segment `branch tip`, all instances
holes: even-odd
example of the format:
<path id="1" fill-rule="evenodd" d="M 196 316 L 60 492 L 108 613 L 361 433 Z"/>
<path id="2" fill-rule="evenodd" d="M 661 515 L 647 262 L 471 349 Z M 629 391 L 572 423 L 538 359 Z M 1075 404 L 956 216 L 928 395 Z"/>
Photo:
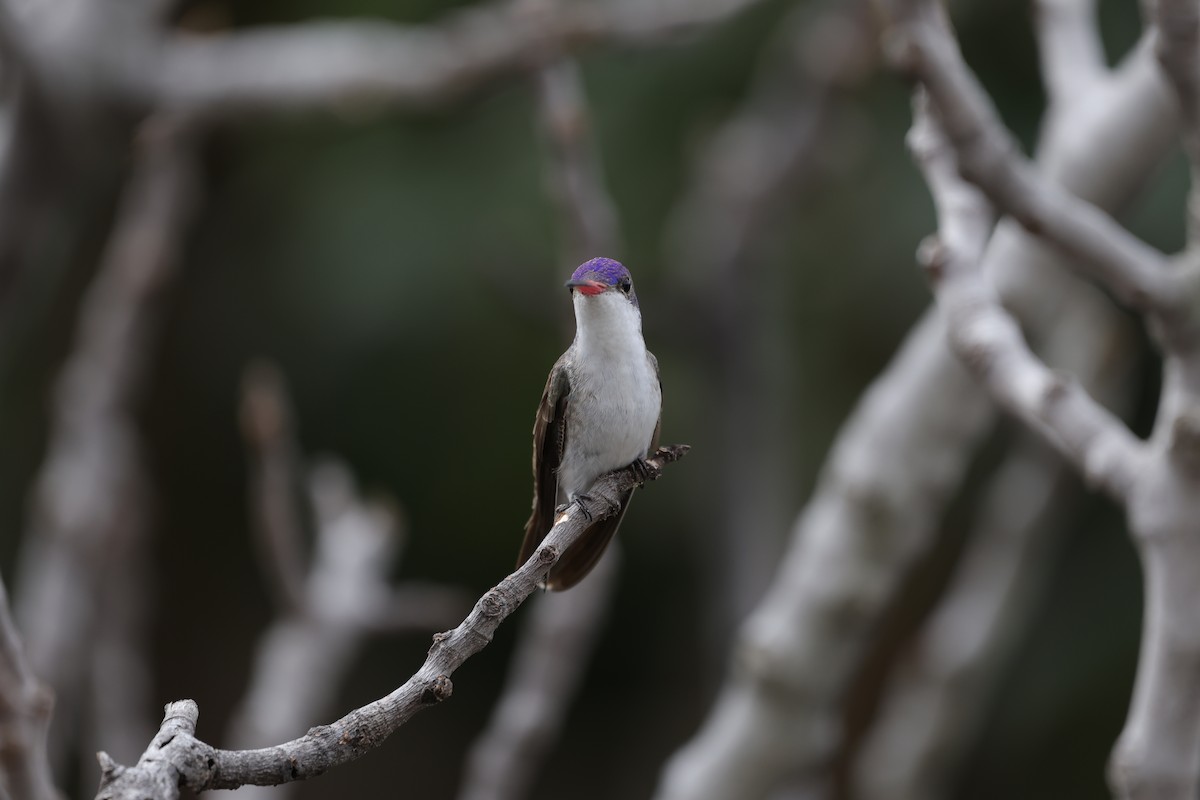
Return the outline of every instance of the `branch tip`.
<path id="1" fill-rule="evenodd" d="M 917 249 L 917 260 L 918 264 L 931 282 L 935 283 L 941 279 L 944 274 L 947 255 L 946 250 L 939 236 L 935 234 L 931 234 L 923 239 Z"/>
<path id="2" fill-rule="evenodd" d="M 124 768 L 119 764 L 105 751 L 100 751 L 95 754 L 101 770 L 102 779 L 114 777 L 120 773 Z"/>

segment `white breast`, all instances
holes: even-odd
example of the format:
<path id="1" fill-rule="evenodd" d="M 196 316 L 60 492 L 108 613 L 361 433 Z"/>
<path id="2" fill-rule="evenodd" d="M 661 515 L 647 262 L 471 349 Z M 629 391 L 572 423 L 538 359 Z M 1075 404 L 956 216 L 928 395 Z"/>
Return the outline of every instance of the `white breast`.
<path id="1" fill-rule="evenodd" d="M 575 296 L 577 335 L 572 345 L 569 369 L 571 388 L 567 411 L 567 442 L 558 474 L 560 493 L 566 500 L 587 489 L 596 478 L 646 455 L 660 414 L 661 396 L 658 377 L 647 353 L 641 333 L 639 312 L 625 296 L 615 291 L 596 296 Z"/>

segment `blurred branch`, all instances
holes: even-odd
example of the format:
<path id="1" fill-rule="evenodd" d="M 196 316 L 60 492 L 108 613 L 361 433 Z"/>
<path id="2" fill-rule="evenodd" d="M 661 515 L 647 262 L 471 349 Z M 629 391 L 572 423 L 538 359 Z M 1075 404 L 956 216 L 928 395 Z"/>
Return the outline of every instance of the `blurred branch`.
<path id="1" fill-rule="evenodd" d="M 61 796 L 54 785 L 47 752 L 47 741 L 54 703 L 52 691 L 40 682 L 31 668 L 9 610 L 7 591 L 0 581 L 0 795 L 17 800 L 58 800 Z"/>
<path id="2" fill-rule="evenodd" d="M 900 66 L 916 73 L 931 102 L 928 107 L 919 101 L 912 139 L 938 210 L 942 244 L 932 251 L 933 283 L 939 305 L 945 309 L 952 339 L 971 343 L 963 361 L 989 389 L 1036 430 L 1065 452 L 1086 476 L 1096 477 L 1124 503 L 1129 527 L 1142 559 L 1146 597 L 1138 669 L 1130 711 L 1109 763 L 1109 781 L 1115 795 L 1122 798 L 1192 797 L 1200 788 L 1200 623 L 1191 611 L 1200 601 L 1200 420 L 1200 288 L 1195 281 L 1195 270 L 1161 273 L 1175 279 L 1172 296 L 1146 297 L 1139 304 L 1163 334 L 1164 366 L 1158 412 L 1151 442 L 1141 443 L 1080 391 L 1063 387 L 1063 380 L 1027 353 L 1012 320 L 1008 318 L 975 265 L 964 230 L 977 224 L 970 219 L 982 191 L 997 196 L 987 176 L 962 167 L 968 142 L 961 137 L 968 114 L 958 104 L 968 97 L 957 90 L 975 89 L 972 77 L 960 58 L 949 25 L 932 2 L 893 2 L 895 38 L 908 43 Z M 1063 219 L 1053 196 L 1037 198 L 1050 218 Z M 998 132 L 978 129 L 973 138 L 996 141 Z M 975 113 L 971 124 L 999 124 Z M 1012 380 L 1027 382 L 1027 388 L 1010 386 Z M 1000 382 L 998 372 L 1008 372 L 1009 380 Z M 972 99 L 983 109 L 987 97 Z M 1056 415 L 1068 405 L 1074 412 Z"/>
<path id="3" fill-rule="evenodd" d="M 1045 577 L 1049 534 L 1061 525 L 1069 474 L 1059 457 L 1028 434 L 1020 438 L 992 480 L 972 523 L 965 551 L 950 587 L 902 660 L 893 668 L 878 715 L 860 752 L 854 770 L 854 796 L 862 800 L 934 800 L 945 796 L 967 753 L 973 749 L 999 673 Z"/>
<path id="4" fill-rule="evenodd" d="M 946 320 L 951 347 L 975 376 L 987 385 L 993 397 L 1045 438 L 1094 485 L 1101 486 L 1119 501 L 1127 500 L 1142 460 L 1142 446 L 1125 425 L 1075 383 L 1052 371 L 1028 349 L 1019 327 L 1001 305 L 993 288 L 983 280 L 975 265 L 981 260 L 991 222 L 991 211 L 985 200 L 958 176 L 953 155 L 944 149 L 946 145 L 927 108 L 919 100 L 909 144 L 934 196 L 939 218 L 939 236 L 923 243 L 920 256 Z"/>
<path id="5" fill-rule="evenodd" d="M 942 7 L 917 0 L 895 0 L 885 5 L 893 19 L 887 34 L 887 55 L 894 68 L 925 86 L 957 155 L 957 168 L 985 193 L 998 210 L 1016 219 L 1021 225 L 1059 250 L 1071 265 L 1099 279 L 1121 299 L 1141 311 L 1155 312 L 1169 319 L 1179 314 L 1180 288 L 1176 273 L 1166 269 L 1165 256 L 1129 233 L 1104 212 L 1046 179 L 1023 157 L 980 86 L 963 62 Z"/>
<path id="6" fill-rule="evenodd" d="M 1157 0 L 1149 4 L 1157 34 L 1157 54 L 1162 68 L 1172 87 L 1181 110 L 1185 145 L 1192 164 L 1200 163 L 1200 53 L 1200 8 L 1187 0 Z"/>
<path id="7" fill-rule="evenodd" d="M 878 715 L 861 749 L 854 771 L 855 797 L 864 800 L 935 800 L 948 792 L 947 785 L 974 747 L 1001 675 L 1018 644 L 1050 574 L 1049 551 L 1065 531 L 1064 512 L 1076 493 L 1072 472 L 1058 456 L 1029 432 L 1021 436 L 992 478 L 971 525 L 964 552 L 949 587 L 888 682 Z M 1050 334 L 1048 359 L 1069 369 L 1101 397 L 1127 407 L 1132 366 L 1131 329 L 1107 300 L 1076 292 L 1062 308 L 1063 326 Z"/>
<path id="8" fill-rule="evenodd" d="M 594 144 L 584 88 L 578 64 L 571 59 L 562 59 L 541 69 L 536 75 L 539 118 L 546 143 L 546 173 L 549 194 L 555 200 L 566 239 L 563 251 L 565 265 L 574 265 L 603 254 L 615 254 L 619 247 L 618 223 L 615 207 L 605 187 L 599 153 Z"/>
<path id="9" fill-rule="evenodd" d="M 1095 0 L 1037 0 L 1034 5 L 1037 37 L 1044 85 L 1052 105 L 1060 108 L 1072 105 L 1105 77 L 1107 71 L 1103 47 L 1095 17 Z"/>
<path id="10" fill-rule="evenodd" d="M 523 627 L 501 697 L 493 709 L 487 729 L 476 739 L 468 755 L 459 800 L 516 800 L 528 796 L 539 765 L 564 724 L 569 700 L 573 698 L 586 672 L 587 663 L 609 606 L 620 562 L 615 551 L 607 554 L 583 582 L 566 593 L 544 593 L 536 598 L 533 612 Z"/>
<path id="11" fill-rule="evenodd" d="M 816 13 L 805 5 L 786 18 L 758 66 L 745 100 L 709 137 L 692 160 L 688 185 L 671 214 L 667 239 L 671 285 L 683 301 L 675 317 L 701 345 L 713 405 L 707 415 L 720 427 L 722 452 L 716 460 L 721 513 L 709 516 L 705 528 L 717 527 L 718 542 L 702 548 L 709 565 L 716 641 L 723 642 L 732 626 L 756 603 L 776 564 L 775 526 L 783 509 L 777 510 L 779 489 L 761 476 L 782 473 L 779 464 L 790 445 L 777 435 L 768 404 L 770 376 L 791 367 L 763 364 L 762 332 L 772 327 L 759 302 L 767 244 L 777 232 L 780 213 L 793 198 L 814 195 L 828 179 L 838 146 L 836 132 L 848 122 L 851 97 L 874 71 L 876 35 L 865 3 L 837 3 Z"/>
<path id="12" fill-rule="evenodd" d="M 265 112 L 320 107 L 349 110 L 361 104 L 386 103 L 422 104 L 443 102 L 479 85 L 510 74 L 531 71 L 562 55 L 595 45 L 649 45 L 718 22 L 751 6 L 758 0 L 682 0 L 546 3 L 535 0 L 503 0 L 451 13 L 443 21 L 430 25 L 409 26 L 378 21 L 330 21 L 263 27 L 212 35 L 175 33 L 159 41 L 140 41 L 129 61 L 115 63 L 107 76 L 114 94 L 154 107 L 186 108 L 199 113 Z"/>
<path id="13" fill-rule="evenodd" d="M 257 506 L 264 567 L 285 599 L 282 616 L 265 632 L 258 647 L 250 684 L 232 717 L 228 738 L 233 747 L 251 747 L 282 740 L 312 724 L 331 703 L 346 671 L 367 636 L 380 630 L 399 631 L 437 628 L 461 616 L 470 605 L 465 592 L 437 586 L 389 586 L 388 577 L 402 539 L 396 514 L 386 505 L 362 499 L 347 468 L 336 462 L 322 462 L 312 470 L 308 490 L 314 506 L 316 535 L 313 562 L 307 576 L 300 561 L 301 536 L 295 497 L 297 452 L 283 379 L 274 367 L 260 362 L 247 369 L 243 382 L 242 418 L 244 434 L 252 452 L 253 503 Z"/>
<path id="14" fill-rule="evenodd" d="M 193 737 L 198 710 L 193 700 L 169 703 L 161 731 L 134 767 L 121 767 L 104 753 L 98 755 L 103 770 L 97 800 L 158 800 L 178 798 L 182 787 L 195 791 L 252 785 L 272 785 L 313 777 L 378 747 L 387 737 L 419 711 L 449 698 L 453 688 L 450 677 L 459 666 L 489 643 L 496 629 L 537 587 L 561 553 L 577 539 L 592 520 L 618 512 L 620 494 L 638 486 L 641 480 L 631 467 L 603 475 L 588 491 L 588 498 L 567 508 L 531 559 L 480 598 L 467 618 L 454 630 L 436 636 L 424 665 L 403 685 L 385 697 L 357 709 L 331 725 L 312 728 L 304 737 L 261 750 L 218 750 Z M 662 447 L 647 460 L 651 480 L 660 476 L 666 465 L 686 455 L 687 445 Z"/>
<path id="15" fill-rule="evenodd" d="M 260 559 L 278 609 L 285 612 L 301 613 L 306 605 L 304 577 L 302 530 L 295 493 L 298 488 L 298 455 L 282 376 L 274 365 L 258 362 L 249 366 L 243 374 L 240 418 L 243 436 L 249 447 L 251 495 Z"/>
<path id="16" fill-rule="evenodd" d="M 107 538 L 108 547 L 103 590 L 95 616 L 86 678 L 86 706 L 82 711 L 87 717 L 78 746 L 84 769 L 80 774 L 91 775 L 94 767 L 90 756 L 102 742 L 118 757 L 135 758 L 153 733 L 154 682 L 151 661 L 153 650 L 150 633 L 151 615 L 155 607 L 153 578 L 155 572 L 150 562 L 148 538 L 151 497 L 144 474 L 131 475 L 127 495 L 120 499 L 121 518 L 113 523 L 114 533 Z"/>
<path id="17" fill-rule="evenodd" d="M 824 766 L 840 743 L 841 701 L 878 620 L 894 597 L 905 570 L 931 543 L 939 520 L 965 474 L 972 453 L 994 418 L 991 405 L 945 346 L 943 327 L 935 315 L 927 312 L 840 430 L 812 497 L 793 528 L 791 542 L 767 594 L 741 628 L 726 681 L 699 733 L 668 762 L 656 796 L 662 800 L 712 800 L 761 798 L 786 775 L 811 775 Z M 1139 46 L 1111 76 L 1094 88 L 1071 127 L 1047 129 L 1038 151 L 1038 167 L 1046 178 L 1109 208 L 1124 202 L 1171 146 L 1172 111 L 1147 48 Z M 1082 285 L 1062 272 L 1040 244 L 1015 226 L 1000 225 L 990 240 L 983 267 L 1035 336 L 1061 322 L 1056 315 L 1063 298 Z"/>
<path id="18" fill-rule="evenodd" d="M 1158 0 L 1148 5 L 1157 36 L 1157 54 L 1160 65 L 1172 87 L 1180 109 L 1183 127 L 1182 140 L 1191 171 L 1191 184 L 1188 219 L 1189 229 L 1189 247 L 1193 258 L 1200 258 L 1200 54 L 1200 10 L 1195 3 L 1176 0 Z"/>
<path id="19" fill-rule="evenodd" d="M 136 501 L 142 469 L 130 408 L 152 347 L 159 297 L 176 270 L 177 246 L 192 212 L 196 190 L 190 131 L 174 120 L 156 117 L 146 122 L 139 137 L 136 164 L 99 267 L 81 307 L 74 349 L 62 370 L 56 387 L 50 442 L 33 492 L 31 525 L 20 558 L 15 608 L 23 630 L 27 630 L 30 665 L 55 690 L 61 714 L 80 708 L 81 681 L 114 557 L 120 552 L 131 503 Z M 51 736 L 52 761 L 66 744 L 61 736 Z"/>

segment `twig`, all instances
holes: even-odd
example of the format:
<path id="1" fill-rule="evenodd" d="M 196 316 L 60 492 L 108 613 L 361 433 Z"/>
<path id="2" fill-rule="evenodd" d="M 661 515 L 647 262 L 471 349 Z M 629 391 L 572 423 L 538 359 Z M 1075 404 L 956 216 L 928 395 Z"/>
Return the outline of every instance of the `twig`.
<path id="1" fill-rule="evenodd" d="M 193 701 L 179 701 L 168 705 L 163 728 L 135 767 L 119 767 L 103 752 L 98 756 L 103 770 L 97 800 L 169 800 L 178 797 L 182 787 L 197 791 L 252 785 L 273 785 L 312 777 L 354 759 L 376 747 L 420 710 L 447 699 L 452 693 L 451 675 L 459 666 L 489 643 L 497 627 L 533 592 L 566 547 L 575 542 L 592 519 L 617 513 L 621 493 L 639 485 L 639 476 L 629 467 L 604 475 L 587 491 L 590 498 L 567 508 L 536 552 L 525 564 L 484 595 L 464 621 L 454 630 L 436 636 L 425 663 L 406 683 L 387 696 L 355 710 L 333 724 L 314 728 L 301 738 L 262 750 L 222 751 L 193 738 L 198 709 Z M 651 479 L 658 477 L 666 465 L 686 455 L 687 445 L 662 447 L 647 460 Z"/>
<path id="2" fill-rule="evenodd" d="M 299 482 L 296 477 L 299 457 L 294 442 L 290 409 L 286 399 L 282 376 L 271 363 L 257 362 L 248 366 L 243 375 L 240 419 L 243 437 L 249 446 L 251 463 L 250 482 L 260 559 L 279 610 L 297 613 L 305 608 L 301 526 L 295 493 Z"/>
<path id="3" fill-rule="evenodd" d="M 61 796 L 54 785 L 48 757 L 47 741 L 54 702 L 52 692 L 37 679 L 26 658 L 23 646 L 10 614 L 7 591 L 0 581 L 0 793 L 14 799 L 25 798 L 29 800 L 58 800 Z"/>

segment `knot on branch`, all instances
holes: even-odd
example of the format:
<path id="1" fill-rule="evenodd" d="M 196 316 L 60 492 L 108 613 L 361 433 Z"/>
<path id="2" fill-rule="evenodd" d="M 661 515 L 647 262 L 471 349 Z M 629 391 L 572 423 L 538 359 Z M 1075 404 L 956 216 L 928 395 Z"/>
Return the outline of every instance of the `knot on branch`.
<path id="1" fill-rule="evenodd" d="M 919 44 L 909 32 L 890 25 L 882 38 L 881 50 L 888 65 L 903 78 L 910 81 L 917 81 L 921 60 L 921 56 Z"/>
<path id="2" fill-rule="evenodd" d="M 450 698 L 453 692 L 453 685 L 451 679 L 445 675 L 439 675 L 426 686 L 421 695 L 421 703 L 424 705 L 432 705 L 440 703 Z"/>
<path id="3" fill-rule="evenodd" d="M 929 235 L 922 240 L 918 247 L 917 254 L 917 261 L 929 281 L 934 284 L 938 283 L 944 274 L 948 255 L 947 250 L 938 235 Z"/>
<path id="4" fill-rule="evenodd" d="M 479 602 L 479 609 L 483 616 L 489 618 L 502 618 L 508 615 L 510 604 L 508 599 L 498 586 L 486 592 Z"/>
<path id="5" fill-rule="evenodd" d="M 535 551 L 534 557 L 539 568 L 549 569 L 560 558 L 560 553 L 557 547 L 551 544 L 544 544 Z"/>
<path id="6" fill-rule="evenodd" d="M 1054 407 L 1066 399 L 1075 386 L 1074 379 L 1070 376 L 1057 371 L 1052 371 L 1051 377 L 1042 390 L 1041 403 L 1041 410 L 1043 415 L 1049 414 Z"/>

